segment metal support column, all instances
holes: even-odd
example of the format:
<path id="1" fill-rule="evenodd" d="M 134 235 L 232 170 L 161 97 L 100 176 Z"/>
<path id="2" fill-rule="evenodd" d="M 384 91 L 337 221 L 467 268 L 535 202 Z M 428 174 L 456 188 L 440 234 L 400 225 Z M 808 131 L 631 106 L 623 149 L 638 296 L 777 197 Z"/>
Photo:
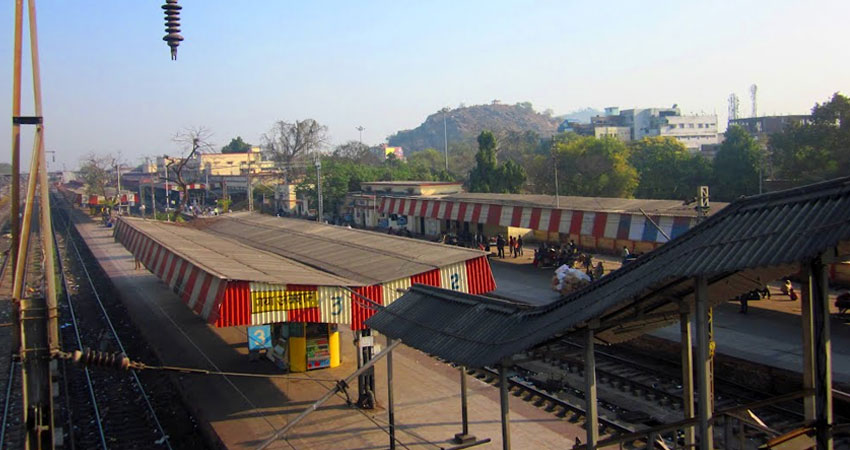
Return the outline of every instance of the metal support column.
<path id="1" fill-rule="evenodd" d="M 396 446 L 395 431 L 394 401 L 393 390 L 393 353 L 391 349 L 393 348 L 393 340 L 389 337 L 387 337 L 387 348 L 391 350 L 387 354 L 387 386 L 388 408 L 389 435 L 390 441 L 390 450 L 395 450 Z"/>
<path id="2" fill-rule="evenodd" d="M 598 411 L 595 364 L 594 345 L 594 328 L 589 326 L 586 331 L 585 340 L 585 356 L 584 365 L 586 416 L 585 426 L 586 430 L 586 448 L 589 450 L 595 450 L 599 440 Z"/>
<path id="3" fill-rule="evenodd" d="M 694 390 L 693 358 L 691 316 L 688 303 L 682 303 L 680 311 L 680 331 L 681 353 L 683 397 L 683 419 L 689 419 L 695 417 Z M 689 426 L 684 429 L 685 435 L 685 444 L 689 448 L 693 448 L 695 441 L 694 426 Z"/>
<path id="4" fill-rule="evenodd" d="M 370 368 L 369 370 L 365 371 L 358 376 L 358 396 L 357 405 L 362 409 L 373 409 L 375 406 L 375 375 L 374 368 Z M 372 360 L 373 352 L 373 337 L 369 328 L 359 331 L 360 336 L 358 342 L 358 347 L 360 367 L 364 366 Z"/>
<path id="5" fill-rule="evenodd" d="M 711 422 L 713 414 L 710 381 L 712 377 L 711 371 L 712 367 L 709 346 L 709 312 L 707 279 L 700 275 L 695 281 L 696 324 L 697 344 L 697 371 L 699 390 L 698 408 L 700 445 L 700 450 L 713 450 L 713 427 Z"/>
<path id="6" fill-rule="evenodd" d="M 455 434 L 454 441 L 458 444 L 464 444 L 476 441 L 476 437 L 469 434 L 467 399 L 467 376 L 465 367 L 461 366 L 460 368 L 461 398 L 462 433 Z"/>
<path id="7" fill-rule="evenodd" d="M 11 162 L 12 166 L 11 181 L 11 208 L 10 219 L 12 241 L 9 250 L 9 258 L 11 258 L 11 273 L 15 273 L 17 262 L 17 255 L 20 239 L 20 148 L 21 144 L 20 133 L 20 125 L 14 118 L 21 116 L 21 89 L 22 55 L 23 5 L 23 0 L 15 0 L 14 48 L 13 59 L 12 128 L 12 149 Z M 16 332 L 16 341 L 20 340 Z M 14 351 L 18 350 L 16 346 Z"/>
<path id="8" fill-rule="evenodd" d="M 817 450 L 833 450 L 832 428 L 833 420 L 831 347 L 829 302 L 828 293 L 828 278 L 827 267 L 819 257 L 810 263 L 813 313 L 815 356 L 815 417 Z"/>
<path id="9" fill-rule="evenodd" d="M 804 420 L 808 423 L 814 423 L 816 418 L 815 413 L 815 353 L 813 309 L 813 286 L 811 267 L 809 264 L 803 264 L 802 271 L 803 285 L 801 291 L 802 351 L 802 357 L 803 389 L 811 389 L 813 393 L 804 397 Z"/>
<path id="10" fill-rule="evenodd" d="M 509 410 L 509 403 L 507 369 L 505 362 L 502 362 L 499 366 L 499 375 L 501 418 L 502 439 L 503 443 L 503 450 L 511 450 L 510 433 Z"/>

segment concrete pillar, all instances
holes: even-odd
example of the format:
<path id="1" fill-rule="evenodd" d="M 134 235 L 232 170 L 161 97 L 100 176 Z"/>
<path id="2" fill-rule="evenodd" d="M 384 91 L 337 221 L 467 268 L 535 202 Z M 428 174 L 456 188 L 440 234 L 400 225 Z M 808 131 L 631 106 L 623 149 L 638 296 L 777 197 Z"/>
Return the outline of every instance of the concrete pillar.
<path id="1" fill-rule="evenodd" d="M 707 279 L 703 276 L 698 276 L 695 281 L 696 324 L 697 344 L 697 359 L 696 363 L 699 386 L 699 396 L 698 409 L 700 442 L 699 449 L 704 450 L 713 450 L 713 427 L 711 423 L 713 413 L 710 381 L 712 377 L 712 367 L 709 346 L 709 309 Z"/>
<path id="2" fill-rule="evenodd" d="M 511 450 L 510 435 L 509 406 L 508 385 L 506 364 L 504 362 L 499 365 L 500 391 L 501 421 L 502 432 L 503 450 Z"/>
<path id="3" fill-rule="evenodd" d="M 694 389 L 693 358 L 691 316 L 688 304 L 682 303 L 680 311 L 680 331 L 682 375 L 682 382 L 683 390 L 682 394 L 683 406 L 683 419 L 695 418 Z M 685 427 L 685 445 L 692 449 L 695 443 L 695 435 L 693 426 Z"/>
<path id="4" fill-rule="evenodd" d="M 594 348 L 594 328 L 589 326 L 586 331 L 585 338 L 585 356 L 584 367 L 586 411 L 586 420 L 585 424 L 586 432 L 586 448 L 589 450 L 595 450 L 599 439 L 598 428 L 598 410 L 596 380 Z"/>
<path id="5" fill-rule="evenodd" d="M 810 263 L 812 294 L 812 310 L 815 356 L 815 417 L 817 450 L 833 450 L 832 426 L 833 422 L 832 403 L 832 373 L 829 300 L 828 295 L 828 279 L 827 266 L 821 262 L 821 258 L 817 258 Z"/>
<path id="6" fill-rule="evenodd" d="M 803 264 L 802 271 L 803 285 L 801 291 L 802 351 L 802 360 L 803 388 L 814 391 L 815 387 L 815 359 L 814 354 L 815 348 L 814 337 L 813 304 L 812 288 L 813 288 L 811 268 L 809 264 Z M 815 394 L 813 393 L 804 397 L 804 420 L 808 423 L 814 423 L 815 419 Z"/>

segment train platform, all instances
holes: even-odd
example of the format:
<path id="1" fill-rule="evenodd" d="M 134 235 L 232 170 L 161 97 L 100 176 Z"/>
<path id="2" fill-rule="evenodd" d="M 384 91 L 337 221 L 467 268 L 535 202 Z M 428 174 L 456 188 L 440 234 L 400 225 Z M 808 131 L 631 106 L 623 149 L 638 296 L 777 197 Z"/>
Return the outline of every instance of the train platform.
<path id="1" fill-rule="evenodd" d="M 84 213 L 74 210 L 76 227 L 119 292 L 134 322 L 165 365 L 192 367 L 219 371 L 279 374 L 274 365 L 266 360 L 249 362 L 245 327 L 214 328 L 196 315 L 163 283 L 147 270 L 134 268 L 134 259 L 122 245 L 114 241 L 111 231 L 90 220 Z M 226 448 L 254 448 L 308 407 L 338 381 L 356 369 L 352 332 L 341 330 L 343 363 L 340 367 L 274 378 L 253 378 L 182 374 L 176 376 L 182 396 L 214 444 Z M 460 431 L 460 387 L 458 371 L 415 350 L 402 346 L 394 352 L 394 386 L 396 434 L 400 448 L 448 448 L 454 445 L 449 439 Z M 277 441 L 271 448 L 306 449 L 344 448 L 349 449 L 388 448 L 386 384 L 386 361 L 376 364 L 377 410 L 364 411 L 349 407 L 340 393 L 291 430 L 285 441 Z M 576 438 L 585 436 L 582 428 L 511 396 L 510 405 L 513 448 L 570 448 Z M 482 448 L 501 448 L 498 389 L 470 377 L 469 398 L 470 432 L 480 439 L 489 438 L 493 441 Z M 356 397 L 356 386 L 351 386 L 351 395 Z"/>

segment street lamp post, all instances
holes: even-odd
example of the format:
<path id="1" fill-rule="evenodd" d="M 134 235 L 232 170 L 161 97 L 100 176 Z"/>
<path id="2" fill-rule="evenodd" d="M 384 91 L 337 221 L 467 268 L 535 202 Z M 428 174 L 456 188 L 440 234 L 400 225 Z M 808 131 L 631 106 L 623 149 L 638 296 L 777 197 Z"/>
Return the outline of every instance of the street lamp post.
<path id="1" fill-rule="evenodd" d="M 317 173 L 317 178 L 316 182 L 317 188 L 317 222 L 322 224 L 323 206 L 322 190 L 321 175 L 321 162 L 320 157 L 321 156 L 317 155 L 315 165 Z"/>
<path id="2" fill-rule="evenodd" d="M 366 129 L 362 126 L 359 126 L 355 128 L 359 131 L 359 143 L 362 148 L 362 132 Z"/>

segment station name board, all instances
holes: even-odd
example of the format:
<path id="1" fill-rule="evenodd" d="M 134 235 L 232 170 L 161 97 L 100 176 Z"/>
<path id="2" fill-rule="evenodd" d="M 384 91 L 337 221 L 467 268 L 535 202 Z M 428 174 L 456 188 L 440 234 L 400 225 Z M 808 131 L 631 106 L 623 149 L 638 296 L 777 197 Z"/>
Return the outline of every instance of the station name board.
<path id="1" fill-rule="evenodd" d="M 251 292 L 252 309 L 252 313 L 261 313 L 275 311 L 285 311 L 299 309 L 318 307 L 318 298 L 317 291 L 311 290 L 278 290 L 276 291 L 257 291 Z"/>

